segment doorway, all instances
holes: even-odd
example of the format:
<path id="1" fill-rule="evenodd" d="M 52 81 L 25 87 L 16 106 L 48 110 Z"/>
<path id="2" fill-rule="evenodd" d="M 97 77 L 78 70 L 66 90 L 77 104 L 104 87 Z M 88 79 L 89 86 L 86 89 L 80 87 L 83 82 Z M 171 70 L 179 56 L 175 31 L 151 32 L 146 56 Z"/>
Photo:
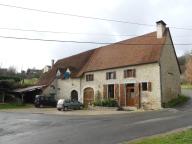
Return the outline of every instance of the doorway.
<path id="1" fill-rule="evenodd" d="M 71 101 L 78 101 L 78 92 L 76 90 L 72 90 L 74 91 L 71 91 Z"/>
<path id="2" fill-rule="evenodd" d="M 136 104 L 136 97 L 137 99 L 135 92 L 135 84 L 126 84 L 126 89 L 125 104 L 127 106 L 135 106 Z"/>

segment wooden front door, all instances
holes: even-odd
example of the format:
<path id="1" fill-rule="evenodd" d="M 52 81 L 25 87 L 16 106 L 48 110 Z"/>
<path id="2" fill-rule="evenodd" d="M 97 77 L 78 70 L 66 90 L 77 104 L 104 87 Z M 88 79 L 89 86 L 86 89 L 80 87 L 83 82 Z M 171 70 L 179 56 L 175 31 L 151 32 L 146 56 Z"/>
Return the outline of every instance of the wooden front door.
<path id="1" fill-rule="evenodd" d="M 87 104 L 92 104 L 94 100 L 94 92 L 93 88 L 87 88 L 85 89 L 84 90 L 84 101 L 83 99 L 84 103 L 84 106 L 86 107 L 89 105 Z"/>
<path id="2" fill-rule="evenodd" d="M 136 99 L 134 88 L 134 84 L 128 84 L 126 87 L 126 106 L 135 106 L 135 97 Z"/>

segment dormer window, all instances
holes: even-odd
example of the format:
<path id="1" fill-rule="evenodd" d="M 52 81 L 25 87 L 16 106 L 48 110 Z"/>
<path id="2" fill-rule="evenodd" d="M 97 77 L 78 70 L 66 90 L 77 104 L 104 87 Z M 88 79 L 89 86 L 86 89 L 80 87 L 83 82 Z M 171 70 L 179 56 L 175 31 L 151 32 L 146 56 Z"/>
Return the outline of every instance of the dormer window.
<path id="1" fill-rule="evenodd" d="M 64 79 L 69 79 L 70 77 L 71 71 L 70 73 L 69 67 L 64 73 Z"/>
<path id="2" fill-rule="evenodd" d="M 69 79 L 70 77 L 70 73 L 66 71 L 64 74 L 64 79 Z"/>
<path id="3" fill-rule="evenodd" d="M 61 72 L 58 70 L 56 74 L 56 78 L 58 78 L 59 79 L 61 75 Z"/>

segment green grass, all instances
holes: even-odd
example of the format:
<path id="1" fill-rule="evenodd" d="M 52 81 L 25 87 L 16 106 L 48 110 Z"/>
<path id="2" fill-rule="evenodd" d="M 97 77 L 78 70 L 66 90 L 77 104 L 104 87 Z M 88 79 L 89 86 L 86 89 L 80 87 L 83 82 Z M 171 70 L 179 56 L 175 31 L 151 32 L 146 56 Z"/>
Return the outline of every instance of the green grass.
<path id="1" fill-rule="evenodd" d="M 181 88 L 188 89 L 192 89 L 192 84 L 183 84 L 182 83 Z"/>
<path id="2" fill-rule="evenodd" d="M 182 95 L 179 95 L 178 98 L 174 99 L 170 101 L 164 105 L 165 108 L 169 108 L 182 105 L 186 103 L 190 98 L 186 96 Z"/>
<path id="3" fill-rule="evenodd" d="M 23 104 L 9 103 L 4 103 L 6 104 L 0 103 L 0 110 L 5 109 L 14 109 L 23 108 L 27 108 L 34 107 L 31 105 L 27 104 Z"/>
<path id="4" fill-rule="evenodd" d="M 152 137 L 150 138 L 146 138 L 142 140 L 134 141 L 136 142 L 132 142 L 122 143 L 125 144 L 192 144 L 192 129 L 191 129 L 184 131 L 170 134 L 159 136 Z"/>
<path id="5" fill-rule="evenodd" d="M 34 78 L 30 79 L 24 79 L 24 84 L 27 85 L 35 85 L 38 81 L 38 79 L 37 78 Z"/>

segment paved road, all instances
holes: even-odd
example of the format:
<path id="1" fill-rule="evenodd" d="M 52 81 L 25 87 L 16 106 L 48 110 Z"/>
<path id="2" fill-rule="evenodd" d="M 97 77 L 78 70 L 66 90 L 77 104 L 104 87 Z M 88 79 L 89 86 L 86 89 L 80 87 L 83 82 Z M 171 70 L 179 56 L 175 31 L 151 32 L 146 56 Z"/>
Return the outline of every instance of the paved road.
<path id="1" fill-rule="evenodd" d="M 140 137 L 166 132 L 174 129 L 188 126 L 192 126 L 192 110 L 188 107 L 187 109 L 183 108 L 182 110 L 168 109 L 160 111 L 147 112 L 139 113 L 121 114 L 117 115 L 97 116 L 63 116 L 35 114 L 11 113 L 0 112 L 0 144 L 78 144 L 116 144 L 125 141 L 134 139 Z"/>

